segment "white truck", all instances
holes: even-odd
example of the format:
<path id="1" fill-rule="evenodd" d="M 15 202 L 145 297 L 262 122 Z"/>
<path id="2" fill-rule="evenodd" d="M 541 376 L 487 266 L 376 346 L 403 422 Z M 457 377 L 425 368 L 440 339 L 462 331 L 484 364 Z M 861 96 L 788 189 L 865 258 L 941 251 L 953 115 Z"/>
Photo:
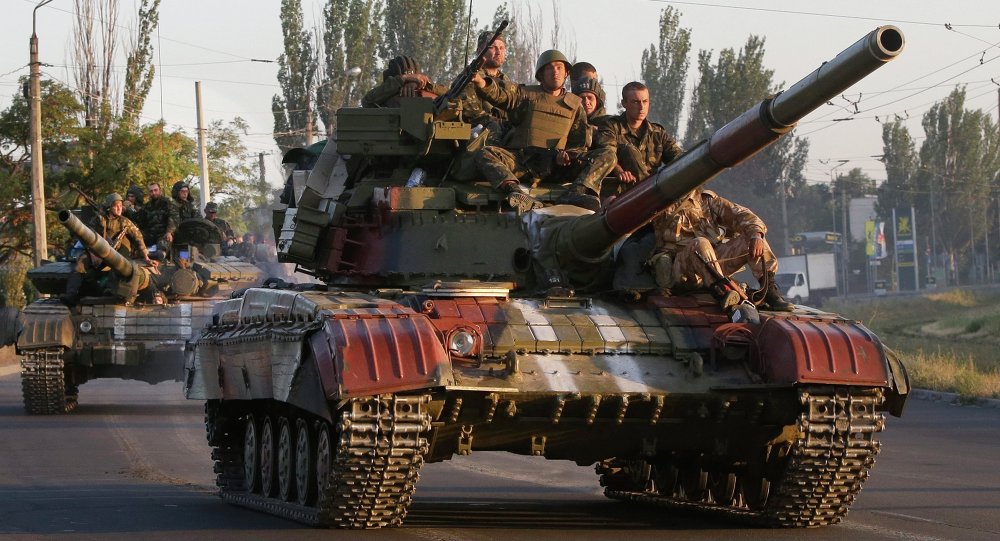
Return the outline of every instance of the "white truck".
<path id="1" fill-rule="evenodd" d="M 816 253 L 782 257 L 778 259 L 779 265 L 775 280 L 779 290 L 786 299 L 795 304 L 801 304 L 807 302 L 818 303 L 824 299 L 836 295 L 837 291 L 837 276 L 835 258 L 835 253 Z"/>

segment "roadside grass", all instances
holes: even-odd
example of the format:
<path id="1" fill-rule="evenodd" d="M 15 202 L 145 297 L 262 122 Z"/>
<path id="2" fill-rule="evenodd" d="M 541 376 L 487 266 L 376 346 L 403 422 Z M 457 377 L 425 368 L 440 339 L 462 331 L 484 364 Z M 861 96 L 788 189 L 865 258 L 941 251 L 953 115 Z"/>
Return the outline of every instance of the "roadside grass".
<path id="1" fill-rule="evenodd" d="M 979 398 L 1000 398 L 1000 289 L 952 289 L 950 291 L 915 296 L 879 297 L 872 299 L 833 299 L 824 304 L 824 309 L 861 321 L 870 328 L 898 353 L 907 367 L 913 387 L 958 393 L 964 401 Z"/>

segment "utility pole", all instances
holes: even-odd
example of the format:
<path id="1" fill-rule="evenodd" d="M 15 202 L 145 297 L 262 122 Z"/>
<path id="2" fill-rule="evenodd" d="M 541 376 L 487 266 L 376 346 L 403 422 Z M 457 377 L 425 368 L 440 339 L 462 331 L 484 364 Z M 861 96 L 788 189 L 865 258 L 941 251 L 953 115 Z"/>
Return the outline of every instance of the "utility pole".
<path id="1" fill-rule="evenodd" d="M 849 280 L 850 276 L 849 261 L 850 232 L 849 231 L 847 199 L 847 187 L 846 183 L 842 183 L 841 197 L 842 211 L 842 221 L 843 225 L 842 246 L 843 273 L 845 288 L 845 298 L 849 293 Z"/>
<path id="2" fill-rule="evenodd" d="M 308 100 L 306 114 L 306 135 L 306 145 L 307 147 L 313 144 L 314 140 L 313 119 L 313 111 L 311 97 Z"/>
<path id="3" fill-rule="evenodd" d="M 47 229 L 46 225 L 41 124 L 40 65 L 38 55 L 39 50 L 36 29 L 36 14 L 39 9 L 53 0 L 44 0 L 34 7 L 32 14 L 32 32 L 29 43 L 30 55 L 30 120 L 32 196 L 33 220 L 34 224 L 33 249 L 33 262 L 36 267 L 40 266 L 42 262 L 48 259 L 47 248 Z"/>
<path id="4" fill-rule="evenodd" d="M 209 202 L 211 200 L 206 142 L 206 134 L 202 104 L 201 82 L 196 80 L 195 84 L 196 94 L 197 124 L 199 155 L 200 178 L 201 177 L 200 185 L 202 204 Z"/>

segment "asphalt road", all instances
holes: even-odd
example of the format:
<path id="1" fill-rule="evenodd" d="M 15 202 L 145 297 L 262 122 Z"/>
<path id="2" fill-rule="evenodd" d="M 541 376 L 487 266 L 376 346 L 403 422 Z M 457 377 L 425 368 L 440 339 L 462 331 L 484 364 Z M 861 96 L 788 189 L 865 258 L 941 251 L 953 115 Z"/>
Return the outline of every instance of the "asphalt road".
<path id="1" fill-rule="evenodd" d="M 224 504 L 215 496 L 208 448 L 204 440 L 201 403 L 184 401 L 179 382 L 152 386 L 137 382 L 95 381 L 82 387 L 78 412 L 67 416 L 29 417 L 22 413 L 18 375 L 0 376 L 0 540 L 42 539 L 257 540 L 365 539 L 476 540 L 543 539 L 547 540 L 670 539 L 724 540 L 745 539 L 845 540 L 870 539 L 1000 539 L 1000 410 L 957 406 L 911 399 L 903 419 L 892 418 L 882 438 L 883 450 L 867 484 L 846 520 L 840 525 L 812 530 L 768 530 L 716 522 L 704 517 L 633 506 L 603 498 L 592 468 L 498 453 L 480 453 L 425 467 L 404 528 L 359 532 L 310 529 L 293 522 Z"/>

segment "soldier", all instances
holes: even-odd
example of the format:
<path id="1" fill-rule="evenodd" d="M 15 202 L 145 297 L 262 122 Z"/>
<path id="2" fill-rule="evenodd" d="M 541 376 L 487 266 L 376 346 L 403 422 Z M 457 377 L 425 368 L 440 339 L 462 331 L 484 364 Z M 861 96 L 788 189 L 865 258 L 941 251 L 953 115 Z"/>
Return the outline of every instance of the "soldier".
<path id="1" fill-rule="evenodd" d="M 214 202 L 208 202 L 204 209 L 206 219 L 214 224 L 220 231 L 223 241 L 223 247 L 228 256 L 229 248 L 233 246 L 235 241 L 235 236 L 233 230 L 226 220 L 218 217 L 218 205 Z"/>
<path id="2" fill-rule="evenodd" d="M 143 190 L 139 186 L 132 184 L 126 192 L 125 200 L 123 201 L 124 207 L 123 215 L 132 221 L 138 226 L 142 228 L 139 217 L 144 201 L 144 195 Z"/>
<path id="3" fill-rule="evenodd" d="M 537 59 L 535 76 L 540 85 L 503 87 L 494 80 L 477 74 L 473 81 L 478 93 L 488 101 L 510 112 L 517 120 L 507 135 L 503 146 L 487 146 L 477 152 L 474 159 L 479 174 L 502 192 L 515 195 L 510 201 L 523 211 L 526 200 L 529 207 L 537 204 L 527 196 L 529 190 L 520 184 L 520 180 L 543 181 L 551 179 L 557 166 L 569 166 L 572 161 L 571 152 L 580 153 L 589 145 L 586 113 L 579 97 L 565 91 L 564 83 L 571 64 L 562 53 L 556 50 L 544 51 Z"/>
<path id="4" fill-rule="evenodd" d="M 596 132 L 598 126 L 606 116 L 604 98 L 603 100 L 604 92 L 599 82 L 595 79 L 585 77 L 574 82 L 571 87 L 573 93 L 581 98 L 584 109 L 587 113 L 588 118 L 588 122 L 591 126 L 592 132 Z"/>
<path id="5" fill-rule="evenodd" d="M 364 95 L 361 100 L 362 106 L 367 108 L 382 107 L 399 107 L 399 97 L 423 97 L 440 96 L 449 90 L 445 87 L 432 83 L 426 75 L 422 73 L 416 60 L 408 56 L 397 56 L 388 62 L 387 67 L 383 72 L 383 82 L 373 88 Z"/>
<path id="6" fill-rule="evenodd" d="M 697 188 L 680 201 L 667 208 L 653 222 L 657 246 L 650 261 L 659 286 L 666 289 L 687 290 L 710 287 L 724 309 L 729 310 L 740 301 L 737 294 L 722 287 L 707 266 L 712 266 L 718 274 L 728 277 L 747 264 L 764 291 L 763 303 L 772 310 L 789 311 L 793 308 L 781 295 L 774 281 L 778 265 L 777 260 L 764 237 L 767 229 L 762 220 L 747 208 L 729 201 L 708 190 Z"/>
<path id="7" fill-rule="evenodd" d="M 597 118 L 605 115 L 604 105 L 606 102 L 606 94 L 603 88 L 599 83 L 599 77 L 596 68 L 591 64 L 587 62 L 576 62 L 571 70 L 570 75 L 571 88 L 577 88 L 578 84 L 587 79 L 592 80 L 596 86 L 594 89 L 595 95 L 600 104 L 593 118 Z M 574 89 L 574 93 L 578 93 Z"/>
<path id="8" fill-rule="evenodd" d="M 158 182 L 150 182 L 147 186 L 150 198 L 140 211 L 140 222 L 144 238 L 164 252 L 168 250 L 170 244 L 173 240 L 173 233 L 176 229 L 178 221 L 177 209 L 163 194 L 162 188 Z"/>
<path id="9" fill-rule="evenodd" d="M 139 253 L 146 263 L 156 266 L 157 262 L 151 261 L 142 234 L 132 221 L 123 216 L 123 199 L 117 192 L 107 195 L 104 204 L 106 215 L 96 215 L 90 224 L 90 228 L 104 239 L 124 257 L 132 258 Z M 67 280 L 66 291 L 60 298 L 67 305 L 76 305 L 82 293 L 86 295 L 100 294 L 107 281 L 106 273 L 102 270 L 104 266 L 102 259 L 88 249 L 78 257 L 73 272 Z"/>
<path id="10" fill-rule="evenodd" d="M 172 198 L 176 208 L 178 224 L 186 219 L 202 217 L 197 207 L 196 203 L 191 196 L 189 185 L 183 181 L 177 181 L 172 188 Z"/>
<path id="11" fill-rule="evenodd" d="M 597 210 L 600 206 L 603 179 L 611 172 L 618 178 L 610 193 L 622 193 L 628 190 L 634 183 L 651 175 L 659 165 L 669 163 L 683 152 L 677 140 L 660 125 L 646 120 L 649 108 L 649 92 L 646 86 L 638 82 L 629 82 L 622 90 L 624 113 L 606 118 L 598 131 L 593 147 L 587 155 L 588 164 L 578 176 L 570 190 L 560 202 Z"/>
<path id="12" fill-rule="evenodd" d="M 498 142 L 503 135 L 509 121 L 508 111 L 485 99 L 475 92 L 475 88 L 470 88 L 471 104 L 467 106 L 471 111 L 467 116 L 470 123 L 481 124 L 495 135 L 492 142 Z M 507 53 L 506 44 L 503 36 L 499 36 L 486 51 L 483 67 L 479 74 L 485 78 L 489 78 L 493 83 L 506 89 L 517 85 L 502 72 L 502 67 L 505 62 Z M 485 31 L 478 36 L 477 51 L 485 46 L 489 39 L 493 36 L 493 32 Z"/>

